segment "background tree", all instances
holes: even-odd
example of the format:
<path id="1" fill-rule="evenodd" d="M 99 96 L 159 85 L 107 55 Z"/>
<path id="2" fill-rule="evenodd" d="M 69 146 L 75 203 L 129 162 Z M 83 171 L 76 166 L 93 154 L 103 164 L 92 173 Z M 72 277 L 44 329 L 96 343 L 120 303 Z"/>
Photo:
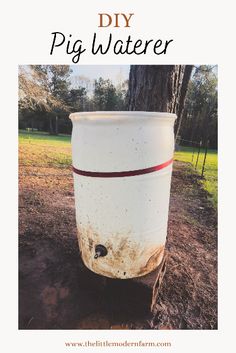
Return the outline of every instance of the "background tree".
<path id="1" fill-rule="evenodd" d="M 105 80 L 101 77 L 97 80 L 95 80 L 94 92 L 93 97 L 93 102 L 95 110 L 106 111 L 123 110 L 126 104 L 125 103 L 125 98 L 126 94 L 125 83 L 117 88 L 114 85 L 109 79 Z"/>
<path id="2" fill-rule="evenodd" d="M 38 65 L 34 70 L 29 67 L 20 67 L 19 70 L 19 124 L 25 123 L 33 129 L 35 124 L 38 129 L 38 123 L 40 119 L 35 120 L 35 115 L 37 112 L 37 117 L 41 119 L 51 112 L 56 109 L 63 109 L 63 103 L 51 93 L 48 84 L 46 72 L 42 67 L 42 71 Z"/>
<path id="3" fill-rule="evenodd" d="M 19 74 L 19 108 L 20 128 L 24 128 L 29 127 L 44 131 L 48 131 L 50 134 L 67 133 L 71 133 L 71 124 L 68 118 L 69 112 L 84 111 L 107 110 L 126 110 L 126 101 L 128 81 L 119 80 L 119 84 L 115 86 L 111 80 L 102 78 L 92 81 L 84 76 L 72 76 L 68 66 L 58 65 L 33 65 L 29 67 L 21 67 Z"/>
<path id="4" fill-rule="evenodd" d="M 58 134 L 58 119 L 65 117 L 66 112 L 68 115 L 69 109 L 68 103 L 70 80 L 69 82 L 70 73 L 70 69 L 68 65 L 37 65 L 33 66 L 33 70 L 39 71 L 42 75 L 43 79 L 43 84 L 45 83 L 49 90 L 52 96 L 56 98 L 61 104 L 61 105 L 52 108 L 48 117 L 49 119 L 49 130 L 50 134 Z"/>
<path id="5" fill-rule="evenodd" d="M 185 140 L 187 145 L 188 140 L 197 142 L 202 141 L 204 145 L 208 139 L 209 141 L 209 146 L 213 148 L 217 148 L 217 84 L 216 67 L 211 66 L 202 65 L 194 68 L 193 76 L 190 82 L 183 114 L 183 121 L 180 130 L 180 137 Z"/>
<path id="6" fill-rule="evenodd" d="M 72 89 L 70 90 L 68 99 L 69 103 L 72 108 L 72 111 L 76 112 L 77 111 L 85 111 L 89 108 L 87 108 L 89 105 L 89 97 L 88 99 L 86 88 L 82 87 L 78 87 L 77 89 Z"/>
<path id="7" fill-rule="evenodd" d="M 33 65 L 26 68 L 22 67 L 20 68 L 19 77 L 19 112 L 20 118 L 30 115 L 31 117 L 31 127 L 33 128 L 34 125 L 35 115 L 37 115 L 37 128 L 39 120 L 42 126 L 45 130 L 45 125 L 47 125 L 48 131 L 52 134 L 58 134 L 58 118 L 69 112 L 68 100 L 69 90 L 69 78 L 70 70 L 68 66 L 64 65 Z"/>
<path id="8" fill-rule="evenodd" d="M 116 87 L 116 93 L 117 97 L 116 108 L 118 111 L 123 111 L 127 110 L 127 103 L 128 105 L 127 98 L 128 80 L 127 80 L 120 82 Z"/>

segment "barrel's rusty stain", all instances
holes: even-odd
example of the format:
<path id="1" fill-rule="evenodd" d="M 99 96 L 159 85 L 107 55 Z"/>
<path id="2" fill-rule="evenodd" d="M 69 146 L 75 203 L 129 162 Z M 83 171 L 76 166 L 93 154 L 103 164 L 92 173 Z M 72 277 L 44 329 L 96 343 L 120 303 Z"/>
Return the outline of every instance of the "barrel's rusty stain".
<path id="1" fill-rule="evenodd" d="M 150 257 L 145 266 L 140 269 L 141 276 L 144 273 L 148 273 L 154 270 L 161 262 L 164 255 L 164 251 L 165 247 L 164 245 L 162 246 L 160 246 L 151 257 Z"/>
<path id="2" fill-rule="evenodd" d="M 88 237 L 89 249 L 92 250 L 93 248 L 93 240 L 89 238 Z"/>
<path id="3" fill-rule="evenodd" d="M 82 254 L 82 258 L 86 266 L 94 272 L 110 278 L 121 278 L 125 279 L 143 276 L 152 271 L 160 264 L 164 253 L 164 246 L 163 244 L 155 246 L 145 247 L 141 243 L 135 242 L 131 236 L 131 232 L 122 235 L 118 233 L 104 236 L 100 235 L 89 226 L 86 228 L 78 227 L 78 238 L 80 250 Z M 108 252 L 106 256 L 94 259 L 96 244 L 101 244 L 105 246 Z"/>

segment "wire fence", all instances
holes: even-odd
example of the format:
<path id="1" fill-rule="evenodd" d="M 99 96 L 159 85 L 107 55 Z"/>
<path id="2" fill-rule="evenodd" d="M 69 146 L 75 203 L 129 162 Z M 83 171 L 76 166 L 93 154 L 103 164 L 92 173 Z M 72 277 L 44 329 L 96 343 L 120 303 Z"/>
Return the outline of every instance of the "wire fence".
<path id="1" fill-rule="evenodd" d="M 195 141 L 183 139 L 179 137 L 176 140 L 176 148 L 177 150 L 183 146 L 187 146 L 190 150 L 191 155 L 190 159 L 190 163 L 193 165 L 194 169 L 199 171 L 202 179 L 204 176 L 206 169 L 206 165 L 207 157 L 209 149 L 208 147 L 209 145 L 209 140 L 208 140 L 204 143 L 201 141 Z M 200 156 L 202 156 L 203 154 L 203 160 L 202 157 L 200 162 Z"/>

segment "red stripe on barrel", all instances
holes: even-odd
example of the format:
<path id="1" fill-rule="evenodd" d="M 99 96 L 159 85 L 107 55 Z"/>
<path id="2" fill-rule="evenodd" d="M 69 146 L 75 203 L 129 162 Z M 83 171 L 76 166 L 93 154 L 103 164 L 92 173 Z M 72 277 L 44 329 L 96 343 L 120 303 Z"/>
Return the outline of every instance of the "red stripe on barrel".
<path id="1" fill-rule="evenodd" d="M 74 167 L 72 167 L 74 173 L 78 174 L 79 175 L 91 177 L 106 178 L 126 177 L 133 176 L 141 175 L 151 173 L 162 169 L 168 166 L 173 162 L 173 158 L 163 163 L 155 166 L 143 169 L 134 170 L 130 171 L 112 172 L 96 172 L 80 170 Z"/>

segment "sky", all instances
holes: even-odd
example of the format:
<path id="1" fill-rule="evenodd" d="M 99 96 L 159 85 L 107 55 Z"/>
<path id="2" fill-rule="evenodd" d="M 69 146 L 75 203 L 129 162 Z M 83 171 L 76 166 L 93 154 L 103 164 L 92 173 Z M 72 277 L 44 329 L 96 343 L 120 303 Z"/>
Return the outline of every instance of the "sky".
<path id="1" fill-rule="evenodd" d="M 115 85 L 118 84 L 123 81 L 128 79 L 130 67 L 130 65 L 72 65 L 69 67 L 73 70 L 72 75 L 72 77 L 84 76 L 92 80 L 97 79 L 101 77 L 104 79 L 110 79 Z"/>

